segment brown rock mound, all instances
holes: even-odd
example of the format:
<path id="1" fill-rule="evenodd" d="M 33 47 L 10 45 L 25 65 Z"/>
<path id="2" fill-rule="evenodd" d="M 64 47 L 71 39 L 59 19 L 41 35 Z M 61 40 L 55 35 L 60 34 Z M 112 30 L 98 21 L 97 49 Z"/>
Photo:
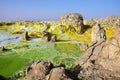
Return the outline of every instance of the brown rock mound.
<path id="1" fill-rule="evenodd" d="M 65 69 L 63 68 L 65 67 L 59 67 L 57 68 L 53 68 L 50 73 L 49 79 L 47 80 L 73 80 L 66 75 L 67 74 Z"/>
<path id="2" fill-rule="evenodd" d="M 25 80 L 46 80 L 46 75 L 48 75 L 50 71 L 53 67 L 53 64 L 49 62 L 45 61 L 40 62 L 40 61 L 36 62 L 35 62 L 30 66 L 26 69 L 26 73 Z"/>
<path id="3" fill-rule="evenodd" d="M 76 63 L 76 69 L 75 73 L 78 75 L 76 75 L 79 79 L 86 80 L 120 80 L 120 46 L 119 48 L 120 44 L 120 28 L 111 39 L 107 41 L 103 40 L 98 41 L 94 43 L 88 48 L 84 54 Z"/>
<path id="4" fill-rule="evenodd" d="M 25 76 L 24 80 L 74 80 L 72 79 L 73 77 L 71 75 L 71 73 L 63 67 L 60 67 L 54 68 L 52 63 L 45 61 L 40 61 L 42 62 L 38 61 L 37 62 L 33 62 L 30 66 L 27 67 L 25 73 L 26 73 Z"/>
<path id="5" fill-rule="evenodd" d="M 42 40 L 43 40 L 47 42 L 51 41 L 52 42 L 56 42 L 57 40 L 57 36 L 48 32 L 44 32 L 42 36 Z"/>

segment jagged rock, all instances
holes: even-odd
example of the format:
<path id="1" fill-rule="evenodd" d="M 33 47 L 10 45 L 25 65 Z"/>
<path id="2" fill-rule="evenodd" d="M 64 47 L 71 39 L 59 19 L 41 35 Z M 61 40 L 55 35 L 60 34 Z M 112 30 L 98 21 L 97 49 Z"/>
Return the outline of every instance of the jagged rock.
<path id="1" fill-rule="evenodd" d="M 32 65 L 27 68 L 26 69 L 26 75 L 24 79 L 27 80 L 45 80 L 46 79 L 46 75 L 48 75 L 50 71 L 53 67 L 53 64 L 49 62 L 45 61 L 41 61 L 41 63 L 39 60 L 38 62 L 34 62 Z"/>
<path id="2" fill-rule="evenodd" d="M 101 28 L 100 24 L 96 24 L 93 28 L 91 34 L 92 42 L 98 41 L 102 39 L 105 39 L 106 41 L 106 33 L 104 29 L 102 28 Z"/>
<path id="3" fill-rule="evenodd" d="M 28 34 L 28 32 L 24 32 L 23 36 L 23 40 L 29 40 L 30 38 Z"/>
<path id="4" fill-rule="evenodd" d="M 97 41 L 91 44 L 85 52 L 81 58 L 80 56 L 80 58 L 76 63 L 76 65 L 82 66 L 80 65 L 88 66 L 83 64 L 91 64 L 91 60 L 92 62 L 97 59 L 104 45 L 105 41 L 104 38 L 102 41 L 101 39 L 98 43 Z"/>
<path id="5" fill-rule="evenodd" d="M 82 14 L 81 16 L 79 13 L 68 13 L 70 14 L 66 14 L 60 17 L 60 22 L 62 25 L 67 24 L 72 25 L 70 26 L 74 27 L 74 28 L 77 32 L 76 27 L 78 30 L 78 27 L 80 31 L 79 32 L 79 33 L 83 33 L 82 30 L 84 29 L 83 20 Z"/>
<path id="6" fill-rule="evenodd" d="M 120 29 L 117 30 L 119 31 L 116 31 L 115 35 L 110 39 L 106 41 L 104 39 L 99 41 L 94 42 L 93 44 L 89 46 L 89 47 L 83 55 L 76 63 L 75 73 L 78 78 L 78 79 L 87 80 L 120 80 L 120 53 Z"/>
<path id="7" fill-rule="evenodd" d="M 60 67 L 56 68 L 53 68 L 50 73 L 49 78 L 48 80 L 73 80 L 67 76 L 66 73 L 66 69 L 65 71 L 64 67 Z"/>

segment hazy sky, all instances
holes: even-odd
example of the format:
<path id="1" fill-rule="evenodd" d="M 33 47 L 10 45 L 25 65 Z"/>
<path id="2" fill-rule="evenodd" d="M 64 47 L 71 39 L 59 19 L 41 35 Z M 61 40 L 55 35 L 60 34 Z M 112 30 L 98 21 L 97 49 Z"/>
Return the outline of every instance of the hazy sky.
<path id="1" fill-rule="evenodd" d="M 58 20 L 61 15 L 67 13 L 78 13 L 82 14 L 85 19 L 100 17 L 112 16 L 113 15 L 120 16 L 120 0 L 0 0 L 0 20 Z"/>

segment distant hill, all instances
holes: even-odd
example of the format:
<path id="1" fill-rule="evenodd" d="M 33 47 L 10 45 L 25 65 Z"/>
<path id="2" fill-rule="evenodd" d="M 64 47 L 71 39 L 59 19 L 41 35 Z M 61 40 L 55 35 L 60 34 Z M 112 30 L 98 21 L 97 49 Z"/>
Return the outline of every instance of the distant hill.
<path id="1" fill-rule="evenodd" d="M 101 18 L 93 18 L 88 20 L 84 20 L 84 24 L 91 25 L 92 26 L 96 24 L 96 23 L 100 24 L 104 26 L 115 27 L 120 27 L 120 16 L 107 16 L 109 17 Z"/>

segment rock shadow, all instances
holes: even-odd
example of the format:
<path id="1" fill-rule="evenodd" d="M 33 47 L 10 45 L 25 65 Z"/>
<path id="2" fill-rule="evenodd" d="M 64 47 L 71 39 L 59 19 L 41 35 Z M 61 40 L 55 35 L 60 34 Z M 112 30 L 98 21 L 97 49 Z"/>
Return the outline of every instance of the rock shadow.
<path id="1" fill-rule="evenodd" d="M 88 29 L 93 28 L 89 25 L 83 25 L 85 26 L 81 27 L 81 34 L 85 33 Z"/>

